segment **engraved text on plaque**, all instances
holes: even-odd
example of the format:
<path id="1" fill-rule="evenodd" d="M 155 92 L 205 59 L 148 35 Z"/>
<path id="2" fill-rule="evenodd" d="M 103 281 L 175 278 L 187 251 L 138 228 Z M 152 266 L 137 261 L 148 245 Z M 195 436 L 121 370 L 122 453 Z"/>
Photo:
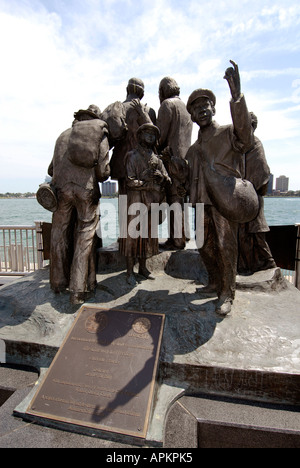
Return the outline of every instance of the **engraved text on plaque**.
<path id="1" fill-rule="evenodd" d="M 27 414 L 49 419 L 87 427 L 145 438 L 148 424 L 164 322 L 164 314 L 141 313 L 130 311 L 102 309 L 98 307 L 85 305 L 81 309 L 75 322 L 54 360 L 36 395 L 27 410 Z"/>

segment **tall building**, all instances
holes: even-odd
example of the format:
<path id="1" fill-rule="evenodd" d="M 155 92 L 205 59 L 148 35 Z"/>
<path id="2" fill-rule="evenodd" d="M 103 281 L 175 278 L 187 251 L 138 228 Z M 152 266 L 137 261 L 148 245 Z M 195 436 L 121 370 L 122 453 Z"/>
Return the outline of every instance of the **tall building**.
<path id="1" fill-rule="evenodd" d="M 283 175 L 280 176 L 280 177 L 276 179 L 276 190 L 282 192 L 287 192 L 289 188 L 289 178 Z"/>
<path id="2" fill-rule="evenodd" d="M 273 191 L 274 177 L 273 173 L 272 175 L 271 173 L 270 176 L 268 187 L 267 193 L 268 195 L 272 195 Z"/>
<path id="3" fill-rule="evenodd" d="M 102 195 L 105 196 L 111 196 L 115 194 L 116 194 L 117 190 L 117 184 L 116 182 L 112 182 L 108 181 L 103 183 L 102 184 Z"/>

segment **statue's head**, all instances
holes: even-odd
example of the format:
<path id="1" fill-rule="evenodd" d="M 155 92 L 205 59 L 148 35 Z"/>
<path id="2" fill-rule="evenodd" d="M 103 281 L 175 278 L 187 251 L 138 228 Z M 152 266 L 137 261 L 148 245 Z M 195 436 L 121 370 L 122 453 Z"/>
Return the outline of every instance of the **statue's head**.
<path id="1" fill-rule="evenodd" d="M 81 109 L 78 111 L 74 113 L 74 118 L 77 120 L 84 120 L 97 119 L 101 119 L 101 112 L 100 108 L 96 105 L 92 104 L 85 110 Z"/>
<path id="2" fill-rule="evenodd" d="M 211 124 L 214 115 L 216 112 L 215 108 L 216 102 L 216 98 L 213 92 L 207 89 L 202 89 L 202 88 L 194 91 L 190 96 L 187 103 L 187 110 L 191 115 L 192 121 L 196 123 L 203 128 Z"/>
<path id="3" fill-rule="evenodd" d="M 144 84 L 142 80 L 138 78 L 132 78 L 128 81 L 127 90 L 127 95 L 135 95 L 140 99 L 142 99 L 144 95 Z"/>
<path id="4" fill-rule="evenodd" d="M 142 145 L 147 145 L 145 146 L 153 147 L 157 142 L 160 136 L 160 132 L 159 128 L 154 125 L 150 123 L 146 123 L 139 127 L 136 134 L 138 142 Z"/>
<path id="5" fill-rule="evenodd" d="M 165 99 L 180 95 L 180 88 L 174 78 L 168 77 L 164 77 L 161 81 L 159 87 L 159 96 L 161 104 Z"/>

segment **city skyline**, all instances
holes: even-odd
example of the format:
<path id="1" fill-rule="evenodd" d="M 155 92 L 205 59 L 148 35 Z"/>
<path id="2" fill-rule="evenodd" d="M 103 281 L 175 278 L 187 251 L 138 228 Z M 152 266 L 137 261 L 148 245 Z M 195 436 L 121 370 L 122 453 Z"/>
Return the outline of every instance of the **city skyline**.
<path id="1" fill-rule="evenodd" d="M 110 180 L 102 183 L 101 184 L 101 190 L 102 196 L 106 196 L 115 195 L 117 192 L 117 182 L 115 181 Z"/>
<path id="2" fill-rule="evenodd" d="M 284 175 L 280 175 L 277 179 L 276 177 L 276 190 L 282 192 L 282 193 L 287 192 L 288 192 L 289 188 L 289 178 Z"/>
<path id="3" fill-rule="evenodd" d="M 295 192 L 299 192 L 300 190 L 289 190 L 289 184 L 290 178 L 285 175 L 281 175 L 277 177 L 276 177 L 271 172 L 268 187 L 267 195 L 271 195 L 275 193 L 275 194 L 279 192 L 282 193 L 286 193 L 290 191 Z M 274 185 L 274 181 L 275 183 L 275 188 Z"/>

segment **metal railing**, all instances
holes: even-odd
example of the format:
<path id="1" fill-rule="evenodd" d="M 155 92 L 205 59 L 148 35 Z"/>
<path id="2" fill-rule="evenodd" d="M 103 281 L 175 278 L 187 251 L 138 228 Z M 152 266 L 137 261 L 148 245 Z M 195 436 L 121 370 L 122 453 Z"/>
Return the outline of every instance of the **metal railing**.
<path id="1" fill-rule="evenodd" d="M 295 278 L 295 285 L 300 291 L 300 224 L 297 224 L 298 228 L 297 238 L 296 255 Z"/>
<path id="2" fill-rule="evenodd" d="M 0 226 L 0 276 L 21 276 L 35 271 L 43 267 L 44 263 L 43 258 L 43 240 L 42 235 L 41 222 L 36 222 L 34 226 Z"/>
<path id="3" fill-rule="evenodd" d="M 49 259 L 50 240 L 49 233 L 51 228 L 51 224 L 46 223 L 39 221 L 33 226 L 0 226 L 0 276 L 22 276 L 35 271 L 45 266 L 45 262 Z M 292 283 L 300 290 L 300 224 L 297 224 L 296 260 L 294 264 L 295 268 L 289 271 L 281 266 L 282 272 L 285 278 Z"/>
<path id="4" fill-rule="evenodd" d="M 295 271 L 283 269 L 281 269 L 282 274 L 285 279 L 294 285 L 295 285 Z"/>
<path id="5" fill-rule="evenodd" d="M 293 270 L 285 269 L 286 268 L 281 268 L 282 273 L 285 279 L 291 283 L 299 289 L 300 289 L 300 224 L 296 224 L 297 230 L 296 246 L 295 259 L 295 266 Z"/>

